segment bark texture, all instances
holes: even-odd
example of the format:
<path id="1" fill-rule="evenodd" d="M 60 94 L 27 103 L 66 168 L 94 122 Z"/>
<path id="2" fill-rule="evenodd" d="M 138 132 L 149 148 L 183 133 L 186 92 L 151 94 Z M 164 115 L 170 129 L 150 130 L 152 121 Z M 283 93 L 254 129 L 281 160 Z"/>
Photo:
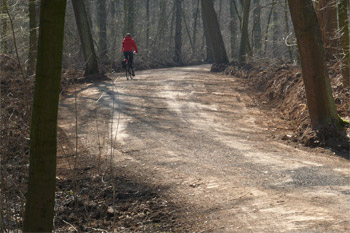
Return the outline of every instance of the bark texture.
<path id="1" fill-rule="evenodd" d="M 339 0 L 338 11 L 339 24 L 340 38 L 340 48 L 341 52 L 340 56 L 342 60 L 342 67 L 343 85 L 346 87 L 350 87 L 350 51 L 349 26 L 349 22 L 348 18 L 347 11 L 349 4 L 348 0 Z"/>
<path id="2" fill-rule="evenodd" d="M 40 25 L 36 74 L 30 134 L 30 157 L 29 180 L 23 230 L 25 232 L 52 232 L 53 228 L 53 222 L 55 198 L 56 182 L 57 120 L 58 106 L 60 86 L 61 71 L 64 29 L 64 23 L 66 4 L 66 0 L 41 0 Z"/>
<path id="3" fill-rule="evenodd" d="M 245 63 L 247 59 L 247 55 L 248 39 L 249 41 L 248 34 L 248 25 L 249 21 L 250 9 L 251 0 L 246 0 L 244 1 L 243 10 L 243 15 L 242 30 L 240 46 L 239 55 L 239 62 L 241 63 Z"/>
<path id="4" fill-rule="evenodd" d="M 305 85 L 307 100 L 307 104 L 312 126 L 315 129 L 326 129 L 331 126 L 337 125 L 339 121 L 333 97 L 325 61 L 323 44 L 322 42 L 320 29 L 315 11 L 311 0 L 289 0 L 289 6 L 296 35 L 300 56 L 303 80 Z"/>
<path id="5" fill-rule="evenodd" d="M 78 31 L 81 42 L 83 54 L 85 62 L 85 76 L 97 74 L 99 73 L 98 63 L 92 36 L 90 27 L 86 10 L 84 2 L 84 0 L 72 0 L 73 7 L 77 26 Z"/>
<path id="6" fill-rule="evenodd" d="M 213 49 L 214 57 L 216 63 L 228 63 L 228 59 L 225 48 L 217 18 L 216 11 L 215 13 L 214 5 L 212 0 L 201 0 L 202 8 L 202 13 L 204 17 L 205 23 L 207 27 L 212 49 Z"/>
<path id="7" fill-rule="evenodd" d="M 319 0 L 315 1 L 316 11 L 321 31 L 322 38 L 325 50 L 326 56 L 326 60 L 332 60 L 336 56 L 337 52 L 338 43 L 336 34 L 338 29 L 337 24 L 337 13 L 336 0 Z"/>
<path id="8" fill-rule="evenodd" d="M 175 54 L 174 61 L 177 63 L 182 63 L 181 53 L 182 47 L 182 0 L 175 0 L 176 11 L 175 36 Z"/>

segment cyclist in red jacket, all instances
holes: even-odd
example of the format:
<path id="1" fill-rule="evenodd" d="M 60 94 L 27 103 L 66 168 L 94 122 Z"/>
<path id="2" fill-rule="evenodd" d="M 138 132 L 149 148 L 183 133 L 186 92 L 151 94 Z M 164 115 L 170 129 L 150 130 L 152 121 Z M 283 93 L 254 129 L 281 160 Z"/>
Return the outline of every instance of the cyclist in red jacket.
<path id="1" fill-rule="evenodd" d="M 133 67 L 133 52 L 135 49 L 135 53 L 138 53 L 138 49 L 135 40 L 132 38 L 130 33 L 127 33 L 125 37 L 122 42 L 122 51 L 124 54 L 125 60 L 126 58 L 129 62 L 130 66 L 132 70 L 132 75 L 135 76 L 134 70 Z"/>

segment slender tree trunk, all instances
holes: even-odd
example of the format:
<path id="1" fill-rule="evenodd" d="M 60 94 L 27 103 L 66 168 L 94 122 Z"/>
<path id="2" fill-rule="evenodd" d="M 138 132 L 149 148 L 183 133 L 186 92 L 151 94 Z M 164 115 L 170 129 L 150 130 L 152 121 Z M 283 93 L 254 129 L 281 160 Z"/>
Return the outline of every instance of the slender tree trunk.
<path id="1" fill-rule="evenodd" d="M 267 22 L 265 34 L 264 41 L 265 42 L 264 45 L 264 55 L 266 55 L 267 49 L 267 45 L 269 33 L 269 29 L 271 25 L 271 21 L 272 15 L 273 14 L 276 2 L 276 0 L 272 0 L 272 3 L 268 17 L 268 21 Z"/>
<path id="2" fill-rule="evenodd" d="M 175 30 L 175 24 L 176 12 L 175 8 L 176 10 L 176 3 L 174 0 L 173 8 L 171 12 L 172 12 L 171 14 L 172 16 L 170 24 L 169 40 L 169 44 L 172 46 L 174 45 L 175 35 L 174 28 Z"/>
<path id="3" fill-rule="evenodd" d="M 289 25 L 288 14 L 288 0 L 285 0 L 284 9 L 285 25 L 286 35 L 287 37 L 290 33 Z M 288 48 L 288 52 L 290 59 L 291 63 L 293 60 L 293 55 L 291 46 L 286 47 Z"/>
<path id="4" fill-rule="evenodd" d="M 236 21 L 238 17 L 237 17 L 234 5 L 235 4 L 234 1 L 236 0 L 230 0 L 230 35 L 231 53 L 231 58 L 234 58 L 235 56 L 235 52 L 237 45 L 236 47 L 237 42 L 236 42 L 238 31 L 237 23 Z"/>
<path id="5" fill-rule="evenodd" d="M 175 0 L 176 7 L 176 11 L 175 36 L 175 54 L 174 61 L 177 63 L 181 64 L 182 62 L 181 52 L 182 48 L 182 0 Z"/>
<path id="6" fill-rule="evenodd" d="M 336 38 L 337 28 L 337 15 L 336 0 L 317 0 L 315 5 L 316 5 L 318 20 L 320 25 L 322 37 L 324 43 L 326 55 L 326 60 L 330 61 L 330 60 L 334 59 L 337 53 L 338 42 Z"/>
<path id="7" fill-rule="evenodd" d="M 196 5 L 194 14 L 193 31 L 193 36 L 192 34 L 193 42 L 193 56 L 194 56 L 196 52 L 197 34 L 198 17 L 199 13 L 199 6 L 200 0 L 197 0 L 196 3 Z"/>
<path id="8" fill-rule="evenodd" d="M 343 83 L 344 87 L 350 87 L 350 49 L 349 28 L 349 22 L 348 18 L 347 11 L 349 4 L 348 0 L 339 0 L 338 11 L 339 26 L 340 34 L 340 44 L 341 52 L 342 64 L 341 71 L 342 69 Z"/>
<path id="9" fill-rule="evenodd" d="M 97 74 L 99 73 L 98 63 L 90 27 L 88 20 L 88 17 L 86 11 L 84 0 L 72 0 L 73 7 L 77 26 L 81 42 L 85 63 L 85 76 Z"/>
<path id="10" fill-rule="evenodd" d="M 35 70 L 36 60 L 37 40 L 37 32 L 36 13 L 36 0 L 30 0 L 29 3 L 29 30 L 30 34 L 29 39 L 29 53 L 28 58 L 27 75 L 28 77 L 34 74 Z"/>
<path id="11" fill-rule="evenodd" d="M 60 87 L 62 57 L 64 30 L 64 23 L 66 4 L 66 0 L 41 0 L 40 24 L 36 77 L 34 92 L 33 107 L 31 122 L 30 139 L 30 157 L 29 180 L 23 230 L 25 232 L 52 232 L 53 228 L 54 207 L 55 201 L 56 180 L 57 122 L 58 106 Z"/>
<path id="12" fill-rule="evenodd" d="M 135 0 L 124 0 L 124 34 L 129 33 L 131 33 L 132 36 L 136 36 L 134 34 L 134 26 L 135 12 L 135 8 L 134 3 L 135 5 Z"/>
<path id="13" fill-rule="evenodd" d="M 8 43 L 7 38 L 9 25 L 8 27 L 8 20 L 6 16 L 7 14 L 6 8 L 8 7 L 8 0 L 0 0 L 1 2 L 0 9 L 1 7 L 0 11 L 2 15 L 1 20 L 1 53 L 7 53 L 8 51 Z"/>
<path id="14" fill-rule="evenodd" d="M 124 2 L 123 7 L 124 5 L 124 12 L 123 10 L 124 16 L 124 25 L 123 34 L 126 35 L 126 33 L 130 33 L 129 30 L 128 26 L 128 22 L 129 6 L 129 1 L 127 0 L 123 0 Z"/>
<path id="15" fill-rule="evenodd" d="M 149 0 L 146 0 L 146 48 L 148 52 L 149 48 L 149 44 L 150 30 L 150 5 Z"/>
<path id="16" fill-rule="evenodd" d="M 160 0 L 160 4 L 159 9 L 160 10 L 158 26 L 159 30 L 159 36 L 158 34 L 159 43 L 162 45 L 159 47 L 163 47 L 165 42 L 165 38 L 167 22 L 167 18 L 166 13 L 167 15 L 166 8 L 167 4 L 165 0 Z"/>
<path id="17" fill-rule="evenodd" d="M 119 20 L 117 18 L 117 10 L 119 7 L 119 1 L 113 0 L 110 3 L 110 10 L 111 14 L 110 19 L 110 25 L 114 25 L 110 28 L 111 36 L 110 47 L 112 52 L 108 54 L 109 56 L 108 58 L 112 60 L 113 62 L 116 58 L 116 55 L 117 47 L 119 48 L 120 45 L 118 41 L 117 43 L 117 34 L 121 32 L 117 30 L 118 28 L 118 24 Z"/>
<path id="18" fill-rule="evenodd" d="M 99 52 L 101 60 L 102 61 L 106 61 L 108 60 L 108 56 L 107 54 L 108 50 L 107 45 L 107 19 L 106 4 L 106 0 L 100 0 L 96 2 L 98 3 L 97 7 L 98 11 L 97 14 L 98 18 L 99 40 Z"/>
<path id="19" fill-rule="evenodd" d="M 240 63 L 244 63 L 246 62 L 247 48 L 249 46 L 247 46 L 249 38 L 248 35 L 248 26 L 249 20 L 250 6 L 251 0 L 245 0 L 244 2 L 243 13 L 243 17 L 242 32 L 240 45 L 239 56 L 239 61 Z"/>
<path id="20" fill-rule="evenodd" d="M 204 16 L 205 22 L 207 26 L 211 44 L 211 46 L 213 50 L 215 61 L 217 63 L 228 63 L 228 58 L 226 52 L 225 47 L 218 22 L 213 2 L 212 0 L 203 0 L 201 1 L 202 5 L 202 12 Z"/>
<path id="21" fill-rule="evenodd" d="M 315 129 L 325 132 L 324 129 L 337 125 L 339 121 L 333 97 L 324 56 L 324 50 L 321 37 L 321 33 L 316 14 L 311 0 L 289 0 L 289 6 L 296 35 L 301 61 L 302 73 L 307 99 L 307 104 L 312 126 Z"/>
<path id="22" fill-rule="evenodd" d="M 272 37 L 273 53 L 274 57 L 279 57 L 280 55 L 279 51 L 278 36 L 278 13 L 277 8 L 276 6 L 273 12 L 273 24 Z"/>
<path id="23" fill-rule="evenodd" d="M 189 28 L 187 24 L 187 22 L 186 17 L 184 12 L 182 15 L 186 31 L 186 33 L 188 37 L 192 50 L 192 54 L 194 54 L 194 49 L 193 42 L 191 36 L 191 34 Z M 184 3 L 184 7 L 186 10 L 186 7 Z"/>
<path id="24" fill-rule="evenodd" d="M 260 18 L 261 14 L 260 5 L 260 0 L 254 0 L 253 3 L 254 3 L 253 20 L 253 26 L 254 24 L 253 31 L 253 40 L 254 44 L 253 47 L 257 53 L 258 52 L 261 50 L 261 41 L 262 37 L 261 26 L 261 22 Z"/>

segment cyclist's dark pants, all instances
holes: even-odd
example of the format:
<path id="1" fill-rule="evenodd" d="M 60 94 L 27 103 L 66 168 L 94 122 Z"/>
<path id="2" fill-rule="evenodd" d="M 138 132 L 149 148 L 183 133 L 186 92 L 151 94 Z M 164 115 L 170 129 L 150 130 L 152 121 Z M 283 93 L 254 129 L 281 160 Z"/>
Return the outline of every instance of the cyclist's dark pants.
<path id="1" fill-rule="evenodd" d="M 129 62 L 130 68 L 133 68 L 133 52 L 131 51 L 126 51 L 128 52 L 124 52 L 124 56 L 126 60 L 127 59 Z"/>

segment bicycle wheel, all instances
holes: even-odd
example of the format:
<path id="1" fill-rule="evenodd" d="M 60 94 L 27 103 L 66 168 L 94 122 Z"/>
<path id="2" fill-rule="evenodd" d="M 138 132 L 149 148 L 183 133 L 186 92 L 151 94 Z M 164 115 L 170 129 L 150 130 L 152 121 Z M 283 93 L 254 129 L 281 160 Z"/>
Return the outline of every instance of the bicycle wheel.
<path id="1" fill-rule="evenodd" d="M 133 79 L 132 70 L 129 66 L 128 73 L 129 71 L 129 78 L 132 79 Z"/>
<path id="2" fill-rule="evenodd" d="M 129 76 L 131 79 L 130 72 L 130 68 L 127 62 L 126 64 L 126 69 L 125 67 L 126 75 L 126 79 L 129 80 Z"/>

